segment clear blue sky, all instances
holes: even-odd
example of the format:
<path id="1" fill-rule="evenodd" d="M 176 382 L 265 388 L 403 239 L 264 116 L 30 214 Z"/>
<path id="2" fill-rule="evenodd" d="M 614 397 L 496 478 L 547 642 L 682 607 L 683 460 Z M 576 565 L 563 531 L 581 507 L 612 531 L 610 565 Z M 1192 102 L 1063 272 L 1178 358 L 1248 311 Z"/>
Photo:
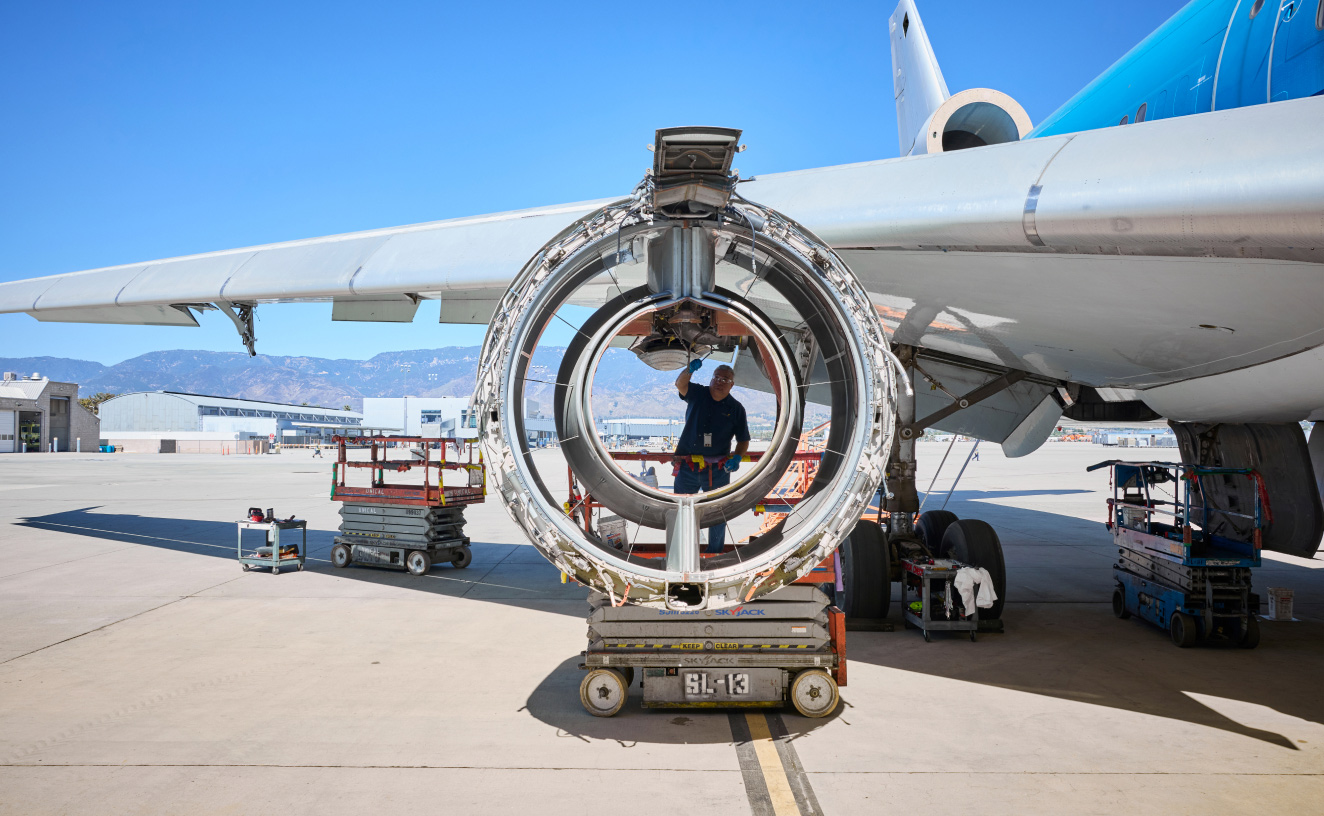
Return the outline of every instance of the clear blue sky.
<path id="1" fill-rule="evenodd" d="M 885 24 L 895 3 L 712 4 L 584 3 L 6 3 L 0 6 L 0 281 L 256 244 L 627 193 L 651 162 L 645 146 L 657 126 L 707 124 L 742 127 L 750 148 L 737 162 L 745 175 L 894 157 L 898 151 Z M 1178 0 L 995 2 L 919 0 L 920 10 L 951 91 L 988 86 L 1011 94 L 1037 123 L 1178 9 Z M 259 352 L 365 358 L 382 351 L 480 343 L 483 327 L 439 326 L 426 303 L 413 325 L 330 324 L 330 303 L 260 307 Z M 241 347 L 227 319 L 208 312 L 200 329 L 42 324 L 24 315 L 0 315 L 0 357 L 49 355 L 114 362 L 152 350 L 180 348 L 237 351 Z"/>

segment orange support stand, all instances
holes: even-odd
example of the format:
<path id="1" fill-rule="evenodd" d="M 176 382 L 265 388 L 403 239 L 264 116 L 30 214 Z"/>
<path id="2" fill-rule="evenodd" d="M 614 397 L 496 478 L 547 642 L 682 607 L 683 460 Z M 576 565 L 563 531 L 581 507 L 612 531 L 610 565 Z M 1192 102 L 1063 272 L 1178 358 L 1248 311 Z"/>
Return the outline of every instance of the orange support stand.
<path id="1" fill-rule="evenodd" d="M 828 607 L 829 622 L 829 638 L 832 651 L 837 657 L 836 666 L 832 672 L 833 678 L 839 687 L 846 687 L 847 683 L 846 625 L 844 612 L 836 606 Z"/>

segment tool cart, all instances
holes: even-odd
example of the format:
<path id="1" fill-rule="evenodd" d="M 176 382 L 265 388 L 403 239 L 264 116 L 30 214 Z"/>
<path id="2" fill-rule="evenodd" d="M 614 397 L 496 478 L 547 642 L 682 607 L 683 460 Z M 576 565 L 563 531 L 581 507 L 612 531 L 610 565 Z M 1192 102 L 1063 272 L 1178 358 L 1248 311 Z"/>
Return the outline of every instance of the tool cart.
<path id="1" fill-rule="evenodd" d="M 296 519 L 255 521 L 251 519 L 237 520 L 237 557 L 244 571 L 257 567 L 269 567 L 275 575 L 283 567 L 292 566 L 300 570 L 304 569 L 306 554 L 306 521 Z M 264 533 L 263 545 L 245 550 L 244 531 L 260 531 Z M 282 534 L 297 529 L 301 534 L 298 544 L 282 543 Z"/>
<path id="2" fill-rule="evenodd" d="M 931 642 L 931 633 L 937 631 L 969 632 L 970 641 L 975 641 L 979 627 L 978 606 L 973 607 L 966 616 L 953 582 L 957 573 L 967 565 L 952 559 L 927 558 L 922 560 L 902 560 L 902 576 L 901 599 L 904 619 L 907 626 L 920 629 L 926 642 Z M 911 608 L 918 603 L 918 612 Z"/>

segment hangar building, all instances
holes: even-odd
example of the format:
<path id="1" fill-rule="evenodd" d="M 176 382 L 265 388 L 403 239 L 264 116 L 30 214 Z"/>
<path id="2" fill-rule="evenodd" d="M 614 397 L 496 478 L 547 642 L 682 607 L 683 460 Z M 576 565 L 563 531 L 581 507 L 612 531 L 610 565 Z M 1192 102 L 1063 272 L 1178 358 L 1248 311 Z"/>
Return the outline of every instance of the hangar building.
<path id="1" fill-rule="evenodd" d="M 110 444 L 121 446 L 128 452 L 259 453 L 271 439 L 287 444 L 328 443 L 333 434 L 361 431 L 362 415 L 356 412 L 320 407 L 238 399 L 167 391 L 125 393 L 106 401 L 100 405 L 101 435 Z"/>

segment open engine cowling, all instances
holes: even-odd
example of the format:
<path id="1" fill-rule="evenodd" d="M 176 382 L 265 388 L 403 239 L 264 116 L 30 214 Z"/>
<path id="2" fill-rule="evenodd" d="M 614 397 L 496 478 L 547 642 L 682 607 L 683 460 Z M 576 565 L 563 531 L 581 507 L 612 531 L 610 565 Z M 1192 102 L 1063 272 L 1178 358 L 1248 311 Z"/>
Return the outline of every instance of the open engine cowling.
<path id="1" fill-rule="evenodd" d="M 886 333 L 876 311 L 852 273 L 831 249 L 790 218 L 739 197 L 729 168 L 739 131 L 714 128 L 659 130 L 654 170 L 630 196 L 576 222 L 541 249 L 519 274 L 498 309 L 484 343 L 474 400 L 490 471 L 508 511 L 542 553 L 566 573 L 608 594 L 614 602 L 673 608 L 720 608 L 742 603 L 792 581 L 814 568 L 847 537 L 881 482 L 892 437 L 896 378 Z M 780 409 L 766 452 L 727 487 L 691 496 L 669 494 L 628 475 L 613 459 L 596 433 L 591 396 L 592 377 L 607 347 L 629 326 L 665 325 L 671 319 L 677 342 L 725 343 L 733 330 L 760 354 L 759 370 L 776 369 L 770 383 Z M 585 529 L 549 490 L 529 449 L 524 431 L 524 389 L 538 340 L 564 304 L 585 301 L 583 292 L 598 284 L 609 296 L 578 329 L 556 376 L 556 424 L 562 451 L 573 474 L 598 503 L 643 527 L 665 530 L 665 558 L 647 558 L 611 547 Z M 811 385 L 831 395 L 832 424 L 813 485 L 780 526 L 732 552 L 706 559 L 699 556 L 699 528 L 745 513 L 766 496 L 791 461 L 801 429 L 806 395 Z M 797 344 L 750 299 L 755 286 L 796 310 Z M 741 286 L 720 286 L 715 274 L 718 264 L 743 276 Z"/>

